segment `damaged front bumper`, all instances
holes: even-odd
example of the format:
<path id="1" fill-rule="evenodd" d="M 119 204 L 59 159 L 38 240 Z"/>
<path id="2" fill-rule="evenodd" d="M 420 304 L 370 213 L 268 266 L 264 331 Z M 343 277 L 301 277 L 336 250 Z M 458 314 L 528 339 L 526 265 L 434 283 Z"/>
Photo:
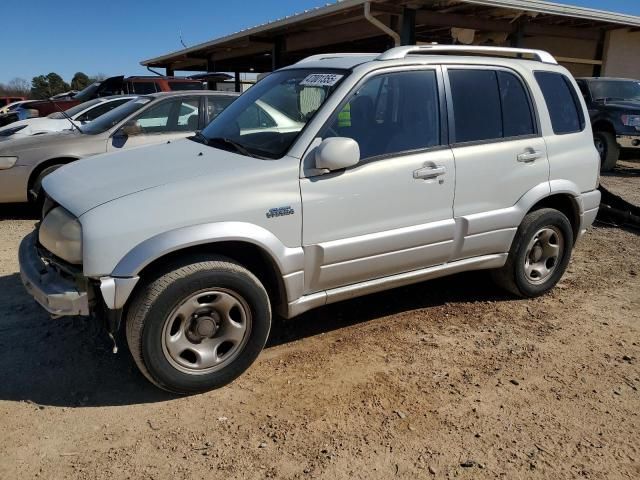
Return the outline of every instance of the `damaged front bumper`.
<path id="1" fill-rule="evenodd" d="M 89 293 L 70 278 L 66 278 L 57 270 L 43 261 L 38 252 L 36 243 L 37 231 L 34 231 L 23 239 L 20 245 L 19 252 L 20 273 L 23 284 L 30 295 L 47 311 L 54 316 L 86 316 L 90 315 Z"/>

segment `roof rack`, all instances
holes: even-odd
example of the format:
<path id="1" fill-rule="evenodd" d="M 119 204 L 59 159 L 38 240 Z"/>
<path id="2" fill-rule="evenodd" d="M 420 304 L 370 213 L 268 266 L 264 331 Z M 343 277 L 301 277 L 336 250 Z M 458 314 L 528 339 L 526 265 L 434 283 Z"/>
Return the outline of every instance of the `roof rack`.
<path id="1" fill-rule="evenodd" d="M 544 63 L 557 64 L 557 60 L 549 53 L 545 51 L 532 49 L 512 48 L 485 46 L 440 45 L 416 45 L 412 46 L 403 46 L 390 49 L 378 56 L 376 59 L 381 61 L 403 59 L 409 55 L 414 54 L 442 54 L 447 52 L 458 53 L 482 54 L 490 56 L 529 55 L 533 56 L 539 61 Z"/>
<path id="2" fill-rule="evenodd" d="M 350 57 L 358 57 L 376 55 L 369 53 L 328 53 L 324 54 L 317 54 L 303 59 L 297 62 L 296 64 L 306 63 L 311 62 L 337 58 Z"/>

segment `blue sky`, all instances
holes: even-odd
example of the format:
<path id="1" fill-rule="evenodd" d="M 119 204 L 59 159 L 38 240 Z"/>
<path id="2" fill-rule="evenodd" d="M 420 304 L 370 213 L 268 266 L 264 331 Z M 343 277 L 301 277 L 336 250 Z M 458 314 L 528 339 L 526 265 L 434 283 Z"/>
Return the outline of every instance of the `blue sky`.
<path id="1" fill-rule="evenodd" d="M 2 23 L 0 27 L 0 57 L 2 64 L 0 71 L 0 82 L 5 82 L 16 76 L 29 80 L 35 75 L 56 71 L 69 81 L 74 72 L 83 71 L 89 75 L 99 73 L 110 75 L 144 73 L 138 62 L 180 48 L 179 32 L 188 46 L 307 9 L 326 4 L 328 0 L 244 0 L 240 1 L 220 0 L 126 0 L 92 1 L 68 0 L 62 3 L 48 0 L 0 0 L 2 4 Z M 566 0 L 564 3 L 640 15 L 640 0 Z"/>

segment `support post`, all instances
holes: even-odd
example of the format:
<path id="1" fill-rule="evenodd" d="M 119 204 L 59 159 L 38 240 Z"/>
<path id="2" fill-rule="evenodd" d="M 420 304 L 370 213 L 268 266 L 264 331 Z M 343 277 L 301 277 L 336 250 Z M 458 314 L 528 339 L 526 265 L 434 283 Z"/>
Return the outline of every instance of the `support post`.
<path id="1" fill-rule="evenodd" d="M 602 30 L 600 34 L 600 38 L 597 45 L 596 52 L 596 60 L 602 61 L 602 64 L 594 65 L 593 72 L 593 77 L 601 77 L 604 64 L 604 55 L 606 40 L 606 31 Z"/>
<path id="2" fill-rule="evenodd" d="M 211 73 L 216 71 L 215 68 L 215 62 L 213 59 L 209 58 L 207 60 L 207 73 Z M 217 88 L 217 82 L 213 81 L 207 81 L 207 89 L 212 90 L 216 90 Z"/>
<path id="3" fill-rule="evenodd" d="M 510 46 L 513 48 L 524 48 L 524 22 L 520 18 L 516 23 L 516 28 L 514 32 L 510 36 Z"/>
<path id="4" fill-rule="evenodd" d="M 237 71 L 236 70 L 234 80 L 235 92 L 241 92 L 240 73 L 241 72 Z"/>
<path id="5" fill-rule="evenodd" d="M 273 45 L 272 50 L 272 72 L 284 66 L 284 62 L 285 46 L 284 38 L 280 37 L 277 37 Z"/>
<path id="6" fill-rule="evenodd" d="M 405 7 L 403 8 L 402 19 L 400 36 L 401 38 L 401 45 L 415 45 L 416 41 L 416 10 L 409 8 Z"/>
<path id="7" fill-rule="evenodd" d="M 175 75 L 175 73 L 174 69 L 170 67 L 166 67 L 166 76 L 171 77 Z"/>

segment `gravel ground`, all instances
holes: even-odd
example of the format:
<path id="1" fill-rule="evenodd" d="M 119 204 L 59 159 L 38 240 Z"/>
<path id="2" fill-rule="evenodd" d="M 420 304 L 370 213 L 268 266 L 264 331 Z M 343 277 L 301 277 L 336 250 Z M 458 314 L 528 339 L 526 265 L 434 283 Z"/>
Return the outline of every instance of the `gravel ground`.
<path id="1" fill-rule="evenodd" d="M 0 214 L 0 478 L 105 479 L 277 478 L 281 479 L 576 478 L 603 479 L 640 478 L 640 236 L 620 229 L 595 227 L 580 241 L 566 276 L 551 294 L 535 300 L 516 300 L 495 289 L 484 272 L 459 275 L 325 307 L 291 321 L 277 321 L 267 348 L 248 372 L 227 388 L 193 397 L 172 397 L 155 389 L 136 371 L 125 345 L 113 356 L 109 341 L 97 325 L 82 319 L 49 320 L 23 291 L 17 274 L 16 245 L 35 223 L 24 209 L 10 208 Z"/>

